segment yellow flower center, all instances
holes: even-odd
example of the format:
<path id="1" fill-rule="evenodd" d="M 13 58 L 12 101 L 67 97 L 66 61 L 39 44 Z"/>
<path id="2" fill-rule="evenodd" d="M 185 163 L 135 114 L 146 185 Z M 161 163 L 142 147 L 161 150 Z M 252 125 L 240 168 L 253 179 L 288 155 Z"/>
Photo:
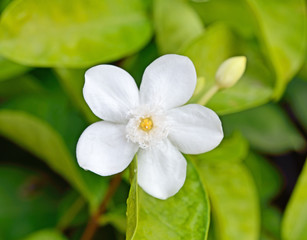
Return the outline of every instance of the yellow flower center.
<path id="1" fill-rule="evenodd" d="M 141 122 L 139 126 L 143 131 L 147 132 L 151 130 L 153 126 L 153 122 L 152 122 L 151 118 L 141 118 L 141 120 L 140 118 Z"/>

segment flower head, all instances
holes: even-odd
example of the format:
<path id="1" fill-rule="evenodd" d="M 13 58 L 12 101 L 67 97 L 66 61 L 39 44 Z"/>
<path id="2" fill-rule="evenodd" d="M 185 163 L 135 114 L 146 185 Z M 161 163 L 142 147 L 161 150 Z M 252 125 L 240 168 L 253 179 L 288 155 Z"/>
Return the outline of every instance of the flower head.
<path id="1" fill-rule="evenodd" d="M 223 138 L 223 133 L 221 123 L 218 117 L 212 110 L 197 104 L 191 104 L 183 106 L 191 97 L 196 85 L 196 72 L 193 64 L 189 58 L 183 56 L 171 54 L 162 56 L 149 65 L 145 70 L 140 88 L 138 89 L 133 78 L 123 69 L 110 65 L 98 65 L 88 70 L 85 75 L 85 83 L 83 91 L 85 100 L 95 115 L 104 120 L 90 125 L 82 134 L 77 145 L 77 159 L 80 166 L 97 174 L 104 176 L 112 175 L 123 171 L 131 162 L 136 153 L 138 158 L 138 184 L 149 194 L 160 199 L 165 199 L 177 193 L 183 185 L 186 177 L 186 160 L 181 153 L 192 154 L 197 154 L 209 151 L 216 147 Z"/>

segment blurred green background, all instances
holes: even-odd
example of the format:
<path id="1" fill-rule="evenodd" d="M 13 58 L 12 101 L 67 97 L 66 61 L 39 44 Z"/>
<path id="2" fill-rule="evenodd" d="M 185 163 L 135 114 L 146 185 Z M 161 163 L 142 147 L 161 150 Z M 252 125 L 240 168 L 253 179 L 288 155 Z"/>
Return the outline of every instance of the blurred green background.
<path id="1" fill-rule="evenodd" d="M 126 239 L 127 228 L 127 239 L 205 239 L 209 230 L 208 239 L 237 240 L 278 240 L 307 240 L 307 166 L 302 170 L 306 159 L 307 121 L 306 4 L 304 0 L 196 0 L 56 0 L 52 1 L 32 0 L 0 0 L 0 7 L 0 173 L 0 240 L 49 240 L 80 239 L 90 217 L 96 210 L 106 193 L 110 178 L 97 176 L 80 168 L 75 160 L 75 149 L 78 138 L 86 127 L 97 120 L 83 100 L 82 91 L 85 69 L 103 63 L 110 63 L 126 69 L 140 85 L 143 72 L 147 65 L 162 54 L 171 53 L 186 55 L 193 61 L 199 78 L 197 88 L 191 102 L 197 102 L 214 83 L 214 76 L 217 69 L 224 60 L 232 56 L 242 55 L 247 56 L 247 69 L 243 77 L 234 87 L 220 91 L 205 105 L 218 113 L 223 123 L 225 138 L 218 148 L 208 153 L 197 156 L 186 156 L 189 163 L 188 179 L 183 192 L 187 193 L 184 200 L 190 203 L 190 208 L 184 208 L 183 194 L 170 201 L 159 202 L 140 191 L 137 209 L 142 209 L 134 214 L 135 206 L 128 205 L 128 217 L 137 214 L 137 224 L 126 220 L 127 201 L 130 185 L 127 171 L 116 193 L 108 205 L 107 211 L 99 220 L 100 225 L 94 239 Z M 183 216 L 167 209 L 176 209 L 203 221 L 197 221 L 189 228 L 179 221 Z M 192 214 L 196 206 L 203 206 L 197 217 Z M 128 201 L 133 201 L 132 193 L 136 187 L 134 182 Z"/>

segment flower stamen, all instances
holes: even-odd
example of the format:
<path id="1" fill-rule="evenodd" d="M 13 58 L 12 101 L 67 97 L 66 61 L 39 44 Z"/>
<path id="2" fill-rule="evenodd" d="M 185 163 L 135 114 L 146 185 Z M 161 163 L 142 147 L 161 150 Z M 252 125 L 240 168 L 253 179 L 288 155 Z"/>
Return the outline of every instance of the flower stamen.
<path id="1" fill-rule="evenodd" d="M 153 126 L 153 120 L 152 122 L 151 118 L 140 118 L 140 122 L 141 121 L 139 126 L 143 131 L 147 132 L 151 130 Z"/>

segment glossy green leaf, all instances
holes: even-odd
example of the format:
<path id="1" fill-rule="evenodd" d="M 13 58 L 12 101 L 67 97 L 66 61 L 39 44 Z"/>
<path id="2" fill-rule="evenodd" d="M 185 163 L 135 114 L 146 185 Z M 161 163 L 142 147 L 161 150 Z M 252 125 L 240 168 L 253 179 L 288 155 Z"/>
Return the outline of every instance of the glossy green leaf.
<path id="1" fill-rule="evenodd" d="M 30 114 L 22 111 L 14 110 L 8 110 L 2 109 L 0 112 L 0 134 L 21 146 L 34 154 L 43 160 L 54 170 L 60 174 L 82 193 L 85 198 L 89 200 L 93 207 L 97 206 L 106 183 L 92 179 L 86 178 L 77 165 L 75 160 L 70 153 L 63 139 L 49 124 Z M 95 180 L 97 184 L 93 184 Z"/>
<path id="2" fill-rule="evenodd" d="M 307 164 L 305 161 L 305 165 L 300 175 L 293 192 L 289 202 L 286 208 L 284 216 L 282 222 L 282 240 L 294 240 L 307 239 L 307 193 L 306 189 L 307 183 Z"/>
<path id="3" fill-rule="evenodd" d="M 242 136 L 239 132 L 235 132 L 232 136 L 223 139 L 219 146 L 211 151 L 195 156 L 195 159 L 202 161 L 207 164 L 220 164 L 229 163 L 234 162 L 232 163 L 237 163 L 243 160 L 246 156 L 248 152 L 248 144 L 247 142 Z M 193 154 L 192 156 L 191 154 L 190 158 L 194 158 Z"/>
<path id="4" fill-rule="evenodd" d="M 85 70 L 83 69 L 72 69 L 57 68 L 55 71 L 63 88 L 71 99 L 73 103 L 80 111 L 85 117 L 89 123 L 97 122 L 96 121 L 100 119 L 96 117 L 92 112 L 86 103 L 83 97 L 83 93 L 82 91 L 84 84 L 85 79 L 84 78 Z"/>
<path id="5" fill-rule="evenodd" d="M 77 0 L 56 1 L 15 0 L 7 7 L 3 13 L 0 24 L 0 53 L 8 58 L 27 65 L 38 66 L 83 67 L 88 66 L 102 62 L 114 61 L 131 54 L 137 51 L 145 45 L 150 39 L 152 30 L 150 22 L 146 14 L 144 1 L 138 0 L 125 1 L 123 0 L 91 0 L 87 1 Z"/>
<path id="6" fill-rule="evenodd" d="M 192 40 L 198 36 L 203 32 L 203 26 L 202 22 L 197 14 L 185 0 L 153 0 L 153 14 L 156 33 L 156 39 L 159 49 L 162 54 L 171 53 L 177 53 L 188 44 Z"/>
<path id="7" fill-rule="evenodd" d="M 14 78 L 30 70 L 30 68 L 13 62 L 0 56 L 0 82 L 8 79 Z"/>
<path id="8" fill-rule="evenodd" d="M 32 232 L 43 228 L 56 227 L 57 215 L 55 210 L 58 202 L 62 195 L 58 191 L 46 177 L 41 174 L 28 169 L 15 166 L 1 166 L 0 168 L 0 203 L 2 207 L 0 209 L 0 239 L 11 240 L 19 240 Z M 6 156 L 2 156 L 1 160 L 11 161 Z"/>
<path id="9" fill-rule="evenodd" d="M 218 165 L 209 165 L 200 160 L 199 161 L 195 161 L 197 170 L 199 173 L 202 181 L 207 186 L 209 198 L 211 203 L 215 230 L 215 234 L 219 240 L 258 240 L 260 227 L 260 222 L 259 205 L 256 187 L 246 167 L 241 164 L 230 163 L 226 163 Z"/>
<path id="10" fill-rule="evenodd" d="M 267 52 L 266 56 L 269 58 L 275 70 L 277 79 L 274 93 L 274 97 L 278 99 L 283 93 L 288 83 L 300 68 L 305 57 L 306 41 L 306 26 L 307 22 L 306 13 L 306 5 L 304 0 L 285 0 L 281 1 L 277 0 L 272 0 L 268 1 L 264 0 L 246 0 L 258 23 L 259 31 L 259 38 L 262 42 Z"/>
<path id="11" fill-rule="evenodd" d="M 292 150 L 298 150 L 303 148 L 305 144 L 304 139 L 293 124 L 288 117 L 278 105 L 274 104 L 269 104 L 243 112 L 225 116 L 222 118 L 224 129 L 226 135 L 234 130 L 239 131 L 247 138 L 251 145 L 251 146 L 260 151 L 273 154 L 283 153 Z"/>
<path id="12" fill-rule="evenodd" d="M 67 240 L 67 239 L 63 234 L 56 230 L 52 229 L 46 229 L 33 233 L 27 237 L 22 240 Z"/>
<path id="13" fill-rule="evenodd" d="M 218 24 L 210 26 L 204 34 L 203 34 L 191 44 L 187 48 L 184 52 L 184 54 L 191 58 L 196 68 L 199 79 L 204 76 L 206 85 L 203 91 L 198 96 L 194 96 L 191 100 L 191 102 L 197 102 L 202 96 L 214 84 L 215 78 L 215 74 L 220 64 L 229 57 L 237 55 L 246 55 L 248 60 L 246 72 L 240 81 L 233 87 L 219 92 L 208 102 L 207 106 L 220 114 L 225 114 L 240 111 L 263 104 L 269 100 L 272 90 L 272 81 L 273 77 L 271 73 L 264 64 L 257 52 L 251 47 L 243 48 L 246 50 L 242 50 L 244 45 L 239 43 L 240 42 L 225 25 Z"/>
<path id="14" fill-rule="evenodd" d="M 145 193 L 137 184 L 136 174 L 134 175 L 127 204 L 128 229 L 127 230 L 127 240 L 137 240 L 142 239 L 144 240 L 169 239 L 177 240 L 182 239 L 201 240 L 206 239 L 209 226 L 209 202 L 204 188 L 200 181 L 198 174 L 191 163 L 188 161 L 187 177 L 184 185 L 180 191 L 174 196 L 166 200 L 159 200 Z"/>

